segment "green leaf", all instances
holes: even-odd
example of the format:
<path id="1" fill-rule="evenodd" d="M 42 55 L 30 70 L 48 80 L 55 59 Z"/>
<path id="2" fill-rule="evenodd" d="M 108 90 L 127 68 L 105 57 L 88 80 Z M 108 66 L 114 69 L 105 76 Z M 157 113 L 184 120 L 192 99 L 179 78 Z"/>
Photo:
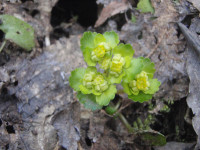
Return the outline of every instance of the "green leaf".
<path id="1" fill-rule="evenodd" d="M 143 65 L 142 60 L 142 59 L 137 58 L 133 58 L 131 61 L 131 63 L 129 67 L 130 68 L 125 69 L 126 76 L 123 78 L 124 83 L 125 82 L 129 82 L 135 79 L 136 79 L 136 75 L 140 73 L 142 70 Z"/>
<path id="2" fill-rule="evenodd" d="M 83 94 L 80 92 L 78 92 L 77 97 L 79 99 L 80 103 L 82 103 L 86 109 L 89 109 L 93 111 L 98 110 L 99 110 L 103 107 L 99 105 L 96 103 L 96 96 L 92 94 L 88 94 L 88 95 Z"/>
<path id="3" fill-rule="evenodd" d="M 86 70 L 85 68 L 78 68 L 76 69 L 71 72 L 71 76 L 69 78 L 69 84 L 75 91 L 79 91 L 80 90 L 79 87 L 81 84 L 81 80 L 82 80 Z"/>
<path id="4" fill-rule="evenodd" d="M 121 44 L 123 43 L 120 44 L 116 47 L 114 48 L 113 53 L 114 54 L 121 54 L 122 57 L 127 57 L 125 56 L 133 57 L 134 51 L 131 45 L 129 44 Z"/>
<path id="5" fill-rule="evenodd" d="M 103 93 L 99 92 L 98 92 L 94 89 L 92 89 L 92 94 L 97 95 L 101 95 Z"/>
<path id="6" fill-rule="evenodd" d="M 83 52 L 86 48 L 94 49 L 95 48 L 94 39 L 97 34 L 96 32 L 92 32 L 88 31 L 89 32 L 84 32 L 84 33 L 80 41 L 81 46 L 80 47 Z"/>
<path id="7" fill-rule="evenodd" d="M 112 75 L 109 74 L 108 79 L 110 82 L 111 83 L 118 83 L 116 84 L 121 83 L 122 79 L 125 75 L 125 74 L 124 70 L 118 77 L 116 77 Z"/>
<path id="8" fill-rule="evenodd" d="M 118 44 L 119 43 L 119 39 L 118 34 L 113 31 L 109 31 L 111 32 L 106 32 L 102 35 L 105 37 L 106 41 L 106 43 L 108 43 L 111 48 L 115 48 Z"/>
<path id="9" fill-rule="evenodd" d="M 0 15 L 0 19 L 2 22 L 2 24 L 0 24 L 0 30 L 2 30 L 5 34 L 5 39 L 13 42 L 17 45 L 24 49 L 28 51 L 33 50 L 31 49 L 35 47 L 34 36 L 34 30 L 30 25 L 23 21 L 13 16 L 9 15 L 5 14 L 7 15 Z"/>
<path id="10" fill-rule="evenodd" d="M 145 71 L 147 74 L 150 80 L 151 79 L 152 79 L 154 74 L 156 70 L 155 71 L 155 66 L 153 62 L 151 62 L 151 60 L 147 58 L 140 57 L 138 58 L 132 58 L 131 63 L 129 67 L 130 68 L 125 69 L 126 75 L 123 79 L 125 82 L 129 82 L 136 79 L 136 75 L 143 71 Z"/>
<path id="11" fill-rule="evenodd" d="M 117 92 L 116 86 L 114 85 L 110 85 L 109 88 L 100 95 L 98 96 L 96 96 L 96 101 L 99 105 L 106 106 L 108 105 L 110 101 L 114 99 L 115 95 Z"/>
<path id="12" fill-rule="evenodd" d="M 153 76 L 156 70 L 155 71 L 155 66 L 153 62 L 150 62 L 152 61 L 148 58 L 146 58 L 140 57 L 138 58 L 143 60 L 142 64 L 143 63 L 142 71 L 145 71 L 147 74 L 149 78 L 153 78 Z"/>
<path id="13" fill-rule="evenodd" d="M 142 103 L 151 99 L 152 99 L 152 95 L 150 94 L 146 94 L 141 91 L 140 92 L 138 95 L 129 95 L 128 98 L 133 100 L 133 101 Z"/>
<path id="14" fill-rule="evenodd" d="M 105 43 L 106 41 L 105 37 L 101 34 L 99 34 L 99 33 L 95 36 L 94 41 L 95 46 L 97 46 L 102 43 Z"/>
<path id="15" fill-rule="evenodd" d="M 137 21 L 137 19 L 135 15 L 132 15 L 131 17 L 131 21 L 132 23 L 136 23 Z"/>
<path id="16" fill-rule="evenodd" d="M 84 59 L 88 66 L 96 66 L 96 62 L 91 59 L 91 54 L 92 50 L 89 48 L 85 48 L 85 50 L 83 52 Z"/>
<path id="17" fill-rule="evenodd" d="M 125 68 L 129 67 L 131 62 L 132 56 L 133 58 L 134 51 L 131 45 L 129 44 L 119 44 L 118 46 L 114 48 L 113 53 L 114 54 L 119 54 L 123 57 L 125 58 L 125 63 L 126 61 L 125 65 Z"/>
<path id="18" fill-rule="evenodd" d="M 124 67 L 127 68 L 129 67 L 131 63 L 132 57 L 126 56 L 125 58 L 124 56 L 125 62 L 126 62 Z"/>
<path id="19" fill-rule="evenodd" d="M 86 73 L 93 72 L 97 73 L 97 68 L 95 67 L 87 67 L 86 69 Z"/>
<path id="20" fill-rule="evenodd" d="M 150 84 L 150 88 L 146 91 L 143 93 L 148 94 L 153 94 L 159 90 L 159 86 L 161 85 L 160 81 L 159 81 L 156 79 L 149 79 Z"/>
<path id="21" fill-rule="evenodd" d="M 126 94 L 131 95 L 132 95 L 132 94 L 129 87 L 128 83 L 124 82 L 122 82 L 123 89 Z"/>
<path id="22" fill-rule="evenodd" d="M 93 93 L 93 90 L 91 89 L 86 88 L 86 87 L 81 84 L 80 86 L 79 84 L 79 87 L 80 91 L 84 94 L 89 94 Z"/>
<path id="23" fill-rule="evenodd" d="M 138 138 L 139 136 L 140 138 L 140 142 L 141 140 L 144 144 L 145 142 L 145 145 L 154 146 L 164 146 L 166 143 L 166 137 L 162 134 L 156 131 L 151 130 L 149 131 L 145 131 L 139 132 Z"/>
<path id="24" fill-rule="evenodd" d="M 107 70 L 109 68 L 111 60 L 111 55 L 106 54 L 104 57 L 104 59 L 99 62 L 100 68 L 104 70 Z"/>
<path id="25" fill-rule="evenodd" d="M 146 13 L 151 12 L 153 14 L 154 13 L 154 9 L 151 4 L 150 0 L 139 0 L 139 1 L 137 5 L 137 9 L 139 9 L 142 13 Z"/>

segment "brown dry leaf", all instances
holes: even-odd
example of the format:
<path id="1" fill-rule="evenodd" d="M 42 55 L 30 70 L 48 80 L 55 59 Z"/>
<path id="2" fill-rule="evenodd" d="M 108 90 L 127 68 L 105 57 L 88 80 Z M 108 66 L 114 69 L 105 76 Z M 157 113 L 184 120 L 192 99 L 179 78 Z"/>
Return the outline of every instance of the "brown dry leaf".
<path id="1" fill-rule="evenodd" d="M 198 9 L 200 12 L 200 1 L 198 0 L 186 0 L 192 3 L 194 7 Z"/>
<path id="2" fill-rule="evenodd" d="M 104 8 L 103 9 L 98 19 L 95 24 L 95 27 L 97 27 L 103 24 L 108 18 L 113 16 L 119 13 L 121 13 L 125 11 L 129 8 L 129 2 L 128 4 L 127 0 L 122 0 L 122 2 L 118 2 L 114 1 L 109 4 L 109 5 Z"/>

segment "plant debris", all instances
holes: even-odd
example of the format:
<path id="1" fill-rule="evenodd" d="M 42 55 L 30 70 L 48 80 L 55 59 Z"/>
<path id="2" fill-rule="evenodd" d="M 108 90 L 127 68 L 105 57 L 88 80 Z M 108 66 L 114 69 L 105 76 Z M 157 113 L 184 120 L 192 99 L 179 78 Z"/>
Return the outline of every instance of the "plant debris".
<path id="1" fill-rule="evenodd" d="M 147 13 L 142 13 L 136 9 L 138 1 L 128 0 L 97 0 L 93 12 L 93 16 L 88 15 L 87 17 L 91 18 L 96 14 L 101 13 L 96 21 L 96 25 L 94 28 L 92 23 L 84 27 L 81 23 L 89 22 L 75 15 L 85 10 L 79 5 L 81 0 L 70 0 L 65 3 L 73 2 L 74 6 L 73 11 L 65 15 L 69 15 L 69 19 L 62 18 L 60 22 L 54 26 L 50 21 L 62 16 L 68 11 L 61 9 L 56 12 L 52 12 L 63 0 L 44 1 L 12 0 L 9 1 L 0 1 L 0 11 L 1 15 L 8 14 L 16 17 L 28 23 L 34 28 L 35 32 L 36 49 L 28 53 L 16 47 L 12 42 L 6 44 L 4 49 L 0 54 L 0 149 L 60 150 L 64 149 L 77 150 L 102 150 L 117 149 L 115 150 L 132 149 L 154 149 L 158 150 L 173 149 L 199 149 L 200 145 L 199 94 L 199 45 L 199 0 L 160 1 L 151 1 L 152 6 L 155 10 L 155 14 Z M 159 131 L 166 139 L 166 145 L 160 147 L 156 146 L 155 139 L 148 140 L 141 134 L 129 133 L 122 122 L 118 119 L 105 114 L 104 110 L 93 112 L 84 108 L 82 104 L 77 103 L 77 96 L 70 87 L 68 79 L 71 71 L 78 67 L 86 67 L 80 48 L 80 39 L 85 31 L 99 32 L 103 33 L 109 30 L 116 30 L 122 43 L 131 43 L 135 51 L 134 57 L 142 56 L 148 57 L 155 63 L 156 71 L 155 77 L 162 81 L 161 88 L 156 94 L 150 102 L 142 103 L 129 103 L 126 96 L 119 92 L 112 101 L 115 105 L 119 100 L 122 100 L 119 110 L 126 118 L 133 128 L 135 122 L 140 122 L 139 126 L 141 130 L 148 129 L 151 136 Z M 94 0 L 84 0 L 84 6 L 92 6 L 89 4 L 94 4 Z M 0 44 L 3 44 L 4 33 L 0 31 Z M 135 16 L 136 20 L 134 24 L 131 21 L 131 16 Z M 148 115 L 153 118 L 147 122 Z"/>

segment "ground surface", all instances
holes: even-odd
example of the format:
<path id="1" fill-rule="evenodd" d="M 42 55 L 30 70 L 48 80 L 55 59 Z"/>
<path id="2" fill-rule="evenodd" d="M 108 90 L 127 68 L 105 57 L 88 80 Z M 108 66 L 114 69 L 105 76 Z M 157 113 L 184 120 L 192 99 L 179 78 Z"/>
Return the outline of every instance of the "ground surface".
<path id="1" fill-rule="evenodd" d="M 29 54 L 12 43 L 7 43 L 0 55 L 0 150 L 97 150 L 139 150 L 148 149 L 163 150 L 174 149 L 178 150 L 187 149 L 200 149 L 200 89 L 199 85 L 200 81 L 200 63 L 199 59 L 200 51 L 199 38 L 200 30 L 200 8 L 198 0 L 152 0 L 152 5 L 155 10 L 155 14 L 147 13 L 144 14 L 135 9 L 138 2 L 133 0 L 128 1 L 124 0 L 55 0 L 16 0 L 4 1 L 0 1 L 0 13 L 13 15 L 29 23 L 35 30 L 36 47 Z M 88 30 L 102 33 L 106 31 L 115 30 L 119 35 L 120 41 L 124 43 L 130 43 L 135 50 L 134 58 L 141 56 L 150 58 L 156 65 L 156 76 L 162 83 L 161 87 L 152 100 L 143 104 L 131 102 L 123 94 L 117 95 L 114 101 L 120 98 L 124 99 L 121 111 L 131 125 L 138 124 L 141 129 L 145 126 L 151 127 L 151 135 L 156 135 L 155 132 L 159 132 L 165 136 L 167 140 L 167 145 L 160 147 L 146 141 L 142 140 L 142 134 L 137 135 L 129 133 L 119 119 L 105 115 L 104 111 L 91 112 L 83 107 L 78 101 L 76 97 L 76 93 L 69 87 L 68 79 L 72 70 L 78 67 L 86 67 L 80 48 L 80 39 L 83 33 Z M 130 20 L 133 15 L 137 18 L 135 24 Z M 0 32 L 0 37 L 1 43 L 4 36 L 3 32 Z"/>

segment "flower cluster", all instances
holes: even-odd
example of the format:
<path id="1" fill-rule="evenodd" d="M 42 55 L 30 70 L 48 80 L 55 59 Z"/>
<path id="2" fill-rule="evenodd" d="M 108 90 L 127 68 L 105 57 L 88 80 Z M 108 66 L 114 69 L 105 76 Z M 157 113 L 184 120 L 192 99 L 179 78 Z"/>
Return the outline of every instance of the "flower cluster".
<path id="1" fill-rule="evenodd" d="M 80 102 L 86 106 L 92 109 L 100 108 L 109 104 L 110 100 L 114 99 L 115 95 L 117 91 L 115 83 L 116 85 L 121 83 L 124 89 L 124 92 L 128 94 L 128 97 L 134 101 L 144 102 L 152 98 L 152 96 L 155 92 L 159 90 L 160 83 L 157 79 L 153 79 L 154 71 L 155 73 L 154 65 L 149 59 L 141 57 L 137 58 L 133 58 L 134 50 L 130 44 L 119 44 L 119 40 L 118 36 L 115 32 L 111 31 L 112 32 L 105 32 L 103 35 L 98 33 L 92 32 L 85 32 L 80 42 L 81 44 L 81 48 L 84 58 L 84 59 L 88 66 L 88 68 L 78 68 L 72 71 L 69 81 L 70 85 L 74 90 L 78 92 L 77 96 Z M 98 72 L 96 66 L 97 64 L 102 71 Z"/>

